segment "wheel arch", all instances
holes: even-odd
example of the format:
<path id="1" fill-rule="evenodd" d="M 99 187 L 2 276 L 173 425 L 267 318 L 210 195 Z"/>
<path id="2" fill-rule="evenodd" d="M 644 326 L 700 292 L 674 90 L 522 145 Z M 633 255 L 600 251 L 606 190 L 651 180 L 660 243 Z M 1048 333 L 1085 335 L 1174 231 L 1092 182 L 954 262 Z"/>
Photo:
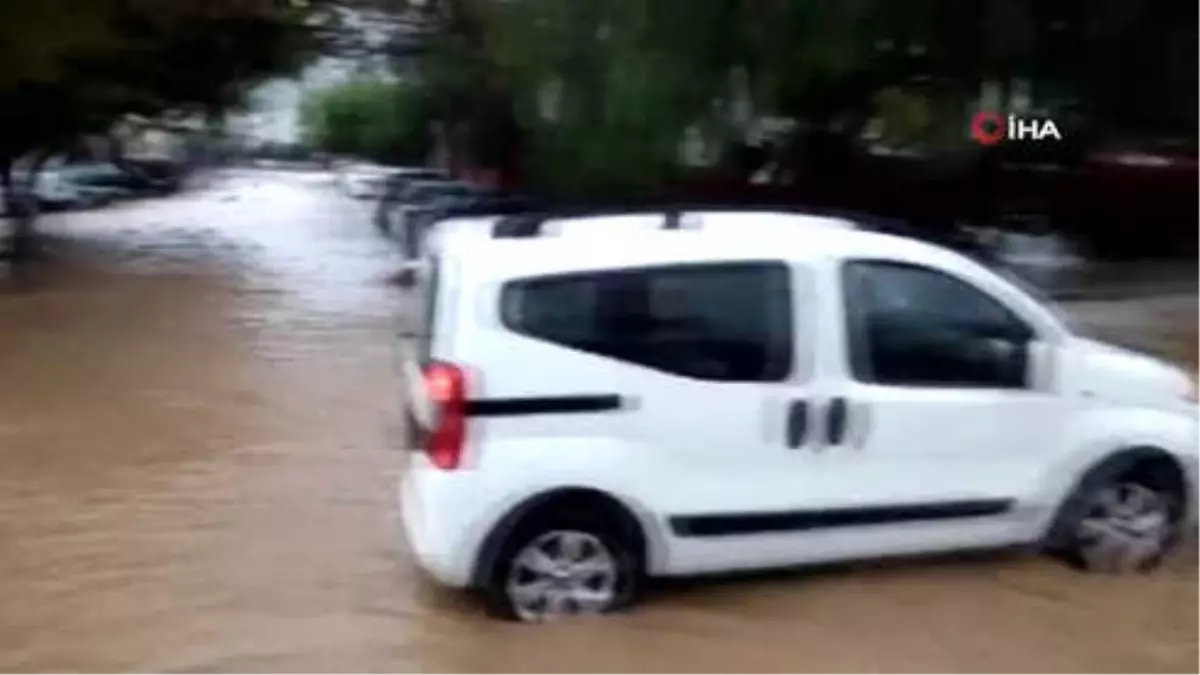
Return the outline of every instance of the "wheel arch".
<path id="1" fill-rule="evenodd" d="M 1074 499 L 1090 482 L 1135 473 L 1147 475 L 1156 482 L 1163 481 L 1181 497 L 1182 517 L 1191 519 L 1196 495 L 1188 469 L 1178 457 L 1167 450 L 1152 444 L 1130 444 L 1112 450 L 1096 458 L 1076 473 L 1055 508 L 1045 530 L 1048 541 L 1054 542 L 1060 537 L 1056 529 L 1063 520 L 1066 513 L 1072 506 Z"/>
<path id="2" fill-rule="evenodd" d="M 478 588 L 482 585 L 511 537 L 517 532 L 520 526 L 539 514 L 570 503 L 586 502 L 590 507 L 602 509 L 627 534 L 634 538 L 635 550 L 645 572 L 650 573 L 661 568 L 665 547 L 660 530 L 647 510 L 635 505 L 633 501 L 598 488 L 579 485 L 552 488 L 525 498 L 509 509 L 496 523 L 481 542 L 471 570 L 471 585 Z"/>
<path id="3" fill-rule="evenodd" d="M 1102 473 L 1108 475 L 1124 475 L 1130 472 L 1150 471 L 1170 483 L 1172 488 L 1177 489 L 1184 499 L 1192 499 L 1194 488 L 1189 483 L 1187 469 L 1176 455 L 1163 448 L 1149 444 L 1139 444 L 1118 448 L 1094 462 L 1077 478 L 1075 488 L 1091 477 Z"/>

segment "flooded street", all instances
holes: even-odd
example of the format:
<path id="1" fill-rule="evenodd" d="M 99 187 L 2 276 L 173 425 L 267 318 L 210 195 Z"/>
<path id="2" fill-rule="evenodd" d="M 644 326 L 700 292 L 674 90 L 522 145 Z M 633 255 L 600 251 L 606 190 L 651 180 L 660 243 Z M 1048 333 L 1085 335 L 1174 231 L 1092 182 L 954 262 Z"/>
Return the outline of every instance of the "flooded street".
<path id="1" fill-rule="evenodd" d="M 400 255 L 372 229 L 365 205 L 352 202 L 305 173 L 230 176 L 205 191 L 45 221 L 54 254 L 27 291 L 0 296 L 0 671 L 813 671 L 1196 671 L 1197 657 L 1197 556 L 1191 550 L 1156 575 L 1127 578 L 1084 576 L 1040 558 L 1011 554 L 963 560 L 861 566 L 718 583 L 689 583 L 655 591 L 634 613 L 544 628 L 488 622 L 477 604 L 460 593 L 440 590 L 415 571 L 400 539 L 393 489 L 401 463 L 394 339 L 406 312 L 407 295 L 386 283 Z"/>

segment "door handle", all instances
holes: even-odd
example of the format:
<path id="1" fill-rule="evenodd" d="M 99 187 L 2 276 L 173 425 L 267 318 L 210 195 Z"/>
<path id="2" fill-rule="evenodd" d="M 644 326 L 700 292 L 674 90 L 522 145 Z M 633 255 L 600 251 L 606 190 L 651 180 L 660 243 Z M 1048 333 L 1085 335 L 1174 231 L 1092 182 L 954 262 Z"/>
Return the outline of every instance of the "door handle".
<path id="1" fill-rule="evenodd" d="M 837 446 L 841 445 L 845 437 L 847 422 L 848 405 L 846 399 L 842 397 L 836 397 L 830 401 L 827 411 L 825 430 L 826 430 L 826 443 L 830 446 Z"/>
<path id="2" fill-rule="evenodd" d="M 786 436 L 787 448 L 796 450 L 804 445 L 808 432 L 808 405 L 806 401 L 798 400 L 792 402 L 788 409 Z"/>

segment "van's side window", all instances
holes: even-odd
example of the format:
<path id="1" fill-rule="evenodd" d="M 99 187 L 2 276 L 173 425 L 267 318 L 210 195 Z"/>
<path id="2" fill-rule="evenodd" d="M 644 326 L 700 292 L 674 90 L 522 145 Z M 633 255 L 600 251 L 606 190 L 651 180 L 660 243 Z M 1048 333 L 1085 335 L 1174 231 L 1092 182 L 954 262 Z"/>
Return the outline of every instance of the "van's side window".
<path id="1" fill-rule="evenodd" d="M 502 290 L 502 320 L 510 330 L 567 347 L 682 376 L 715 381 L 781 381 L 791 373 L 793 349 L 790 270 L 781 263 L 734 263 L 726 264 L 678 265 L 536 278 L 510 282 Z"/>
<path id="2" fill-rule="evenodd" d="M 997 299 L 970 284 L 930 268 L 884 261 L 853 261 L 843 266 L 843 288 L 848 321 L 850 363 L 853 376 L 860 381 L 891 385 L 1005 388 L 1026 387 L 1027 348 L 1034 335 L 1032 329 Z"/>

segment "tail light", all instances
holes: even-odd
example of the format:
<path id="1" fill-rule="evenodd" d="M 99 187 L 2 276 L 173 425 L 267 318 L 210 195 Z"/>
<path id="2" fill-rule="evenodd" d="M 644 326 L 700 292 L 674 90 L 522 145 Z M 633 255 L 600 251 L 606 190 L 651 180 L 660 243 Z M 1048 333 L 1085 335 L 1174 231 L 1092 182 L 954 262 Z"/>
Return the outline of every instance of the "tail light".
<path id="1" fill-rule="evenodd" d="M 423 371 L 424 384 L 434 411 L 433 427 L 428 430 L 424 440 L 424 449 L 430 460 L 437 467 L 444 470 L 455 470 L 459 465 L 465 442 L 466 420 L 465 410 L 466 400 L 466 379 L 462 369 L 447 363 L 435 362 L 426 366 Z"/>

